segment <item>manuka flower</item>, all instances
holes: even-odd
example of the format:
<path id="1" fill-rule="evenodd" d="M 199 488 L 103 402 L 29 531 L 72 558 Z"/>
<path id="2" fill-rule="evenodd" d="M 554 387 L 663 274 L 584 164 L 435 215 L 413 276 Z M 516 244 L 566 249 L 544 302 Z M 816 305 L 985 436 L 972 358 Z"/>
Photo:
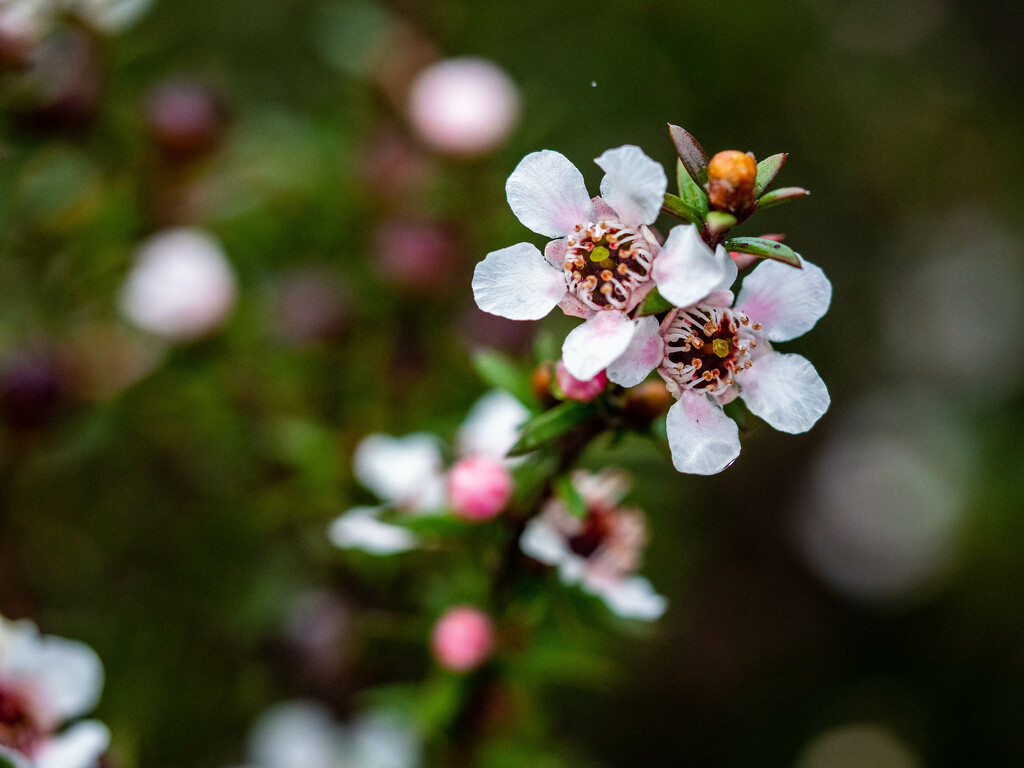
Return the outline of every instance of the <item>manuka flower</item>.
<path id="1" fill-rule="evenodd" d="M 587 507 L 584 518 L 574 517 L 557 497 L 550 500 L 539 515 L 529 522 L 520 540 L 521 551 L 536 560 L 557 567 L 563 583 L 578 584 L 585 590 L 602 598 L 609 608 L 619 616 L 649 621 L 659 618 L 667 608 L 667 600 L 656 593 L 648 580 L 637 574 L 643 549 L 647 542 L 647 528 L 643 513 L 639 510 L 620 508 L 619 504 L 629 484 L 622 472 L 606 470 L 595 475 L 580 471 L 573 474 L 572 482 Z"/>
<path id="2" fill-rule="evenodd" d="M 357 447 L 353 460 L 355 478 L 364 486 L 375 493 L 383 503 L 375 507 L 355 507 L 342 514 L 331 524 L 329 536 L 337 547 L 361 549 L 372 554 L 389 555 L 415 548 L 419 541 L 406 527 L 384 523 L 379 516 L 389 508 L 412 516 L 441 513 L 446 507 L 468 519 L 486 519 L 500 512 L 496 500 L 499 486 L 511 494 L 512 485 L 507 466 L 507 453 L 519 438 L 519 428 L 530 418 L 527 409 L 508 393 L 496 390 L 481 397 L 467 415 L 456 436 L 457 472 L 454 478 L 447 472 L 441 442 L 435 435 L 423 431 L 398 438 L 383 434 L 368 435 Z M 473 487 L 473 478 L 479 478 L 483 487 Z"/>
<path id="3" fill-rule="evenodd" d="M 722 406 L 739 396 L 751 411 L 778 430 L 793 434 L 808 431 L 827 410 L 830 400 L 827 389 L 810 362 L 798 354 L 781 354 L 772 349 L 771 343 L 792 340 L 810 330 L 829 308 L 832 284 L 818 267 L 803 260 L 801 270 L 773 261 L 764 261 L 746 277 L 734 303 L 731 291 L 717 291 L 695 304 L 671 311 L 658 327 L 646 320 L 629 352 L 615 363 L 639 381 L 656 367 L 678 401 L 668 410 L 667 433 L 675 467 L 682 472 L 705 475 L 719 473 L 736 459 L 740 450 L 738 427 L 722 410 Z"/>
<path id="4" fill-rule="evenodd" d="M 95 706 L 103 683 L 103 670 L 100 660 L 89 647 L 79 642 L 52 636 L 40 636 L 36 627 L 30 620 L 9 621 L 0 617 L 0 763 L 6 761 L 18 768 L 94 768 L 109 744 L 109 732 L 103 724 L 94 720 L 82 720 L 61 731 L 64 723 L 88 712 Z"/>

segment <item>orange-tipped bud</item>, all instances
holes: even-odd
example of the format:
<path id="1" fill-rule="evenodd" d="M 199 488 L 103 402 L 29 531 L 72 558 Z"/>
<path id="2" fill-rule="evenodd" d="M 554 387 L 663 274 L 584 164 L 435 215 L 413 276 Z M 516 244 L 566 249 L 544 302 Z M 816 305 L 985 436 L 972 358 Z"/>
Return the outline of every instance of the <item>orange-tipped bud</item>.
<path id="1" fill-rule="evenodd" d="M 637 428 L 644 428 L 669 409 L 675 400 L 662 381 L 648 381 L 631 390 L 623 403 L 623 415 L 630 424 Z"/>
<path id="2" fill-rule="evenodd" d="M 755 190 L 757 175 L 757 164 L 752 156 L 736 150 L 728 150 L 716 154 L 711 160 L 708 166 L 708 199 L 711 208 L 737 214 L 745 213 L 755 203 Z"/>

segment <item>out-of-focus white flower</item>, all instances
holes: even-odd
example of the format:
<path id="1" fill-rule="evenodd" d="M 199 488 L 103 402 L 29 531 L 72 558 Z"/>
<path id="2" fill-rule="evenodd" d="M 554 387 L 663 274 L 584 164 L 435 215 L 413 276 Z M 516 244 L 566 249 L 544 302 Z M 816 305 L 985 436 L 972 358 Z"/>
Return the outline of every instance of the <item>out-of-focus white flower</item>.
<path id="1" fill-rule="evenodd" d="M 121 290 L 120 305 L 122 314 L 137 327 L 170 340 L 183 341 L 202 337 L 221 325 L 233 308 L 237 297 L 237 282 L 229 261 L 219 243 L 203 231 L 186 228 L 172 228 L 153 235 L 141 245 L 135 257 L 135 262 Z"/>
<path id="2" fill-rule="evenodd" d="M 473 606 L 458 606 L 448 610 L 434 626 L 431 641 L 433 653 L 439 664 L 449 670 L 463 672 L 474 670 L 484 663 L 491 655 L 494 649 L 495 639 L 493 623 L 487 614 Z"/>
<path id="3" fill-rule="evenodd" d="M 372 554 L 386 555 L 408 550 L 418 546 L 418 539 L 405 527 L 383 522 L 379 516 L 388 508 L 415 515 L 438 513 L 453 501 L 462 515 L 485 520 L 484 511 L 498 513 L 504 502 L 496 509 L 491 508 L 499 496 L 507 496 L 500 476 L 509 481 L 508 494 L 512 491 L 507 465 L 515 462 L 505 456 L 518 439 L 519 430 L 529 417 L 529 411 L 505 391 L 495 390 L 481 397 L 473 406 L 459 429 L 456 442 L 457 455 L 463 462 L 475 460 L 469 467 L 487 465 L 486 477 L 468 476 L 464 468 L 456 479 L 457 500 L 448 496 L 451 488 L 439 438 L 429 433 L 415 433 L 399 438 L 383 434 L 373 434 L 364 439 L 356 449 L 353 462 L 356 480 L 376 494 L 384 505 L 377 507 L 358 507 L 344 513 L 332 522 L 328 535 L 335 545 L 347 549 L 361 549 Z M 482 501 L 491 502 L 485 511 Z"/>
<path id="4" fill-rule="evenodd" d="M 819 453 L 812 469 L 798 525 L 798 539 L 808 563 L 830 586 L 859 599 L 877 602 L 903 602 L 925 596 L 953 566 L 966 507 L 966 491 L 975 453 L 969 440 L 955 427 L 956 420 L 944 404 L 921 392 L 890 392 L 870 398 L 840 423 L 838 431 Z"/>
<path id="5" fill-rule="evenodd" d="M 0 617 L 0 758 L 5 758 L 18 768 L 94 768 L 109 744 L 110 733 L 103 724 L 94 720 L 82 720 L 62 730 L 63 724 L 88 712 L 96 705 L 103 683 L 103 666 L 91 648 L 79 642 L 52 636 L 40 636 L 34 623 L 24 620 L 11 622 Z"/>
<path id="6" fill-rule="evenodd" d="M 520 99 L 517 86 L 503 70 L 488 60 L 475 57 L 462 57 L 444 60 L 427 67 L 419 73 L 412 84 L 409 96 L 409 117 L 418 134 L 433 148 L 443 153 L 464 156 L 480 155 L 492 151 L 505 142 L 517 124 L 520 111 Z"/>
<path id="7" fill-rule="evenodd" d="M 132 24 L 148 10 L 155 0 L 0 0 L 0 27 L 4 32 L 37 41 L 42 38 L 54 23 L 61 12 L 71 12 L 98 31 L 112 33 L 123 30 Z"/>
<path id="8" fill-rule="evenodd" d="M 922 763 L 906 743 L 889 730 L 878 725 L 865 723 L 841 726 L 831 729 L 819 735 L 804 749 L 795 768 L 920 768 Z"/>
<path id="9" fill-rule="evenodd" d="M 721 472 L 738 457 L 740 450 L 738 428 L 720 407 L 739 396 L 751 411 L 778 430 L 793 434 L 805 432 L 827 411 L 830 401 L 827 389 L 810 362 L 800 355 L 775 353 L 770 343 L 791 340 L 810 330 L 826 312 L 831 300 L 831 284 L 819 268 L 804 260 L 801 269 L 766 260 L 747 276 L 736 301 L 728 290 L 713 293 L 698 304 L 671 311 L 659 327 L 647 317 L 640 319 L 637 333 L 629 349 L 615 363 L 618 378 L 638 384 L 656 365 L 669 390 L 679 401 L 668 411 L 667 434 L 675 467 L 682 472 L 705 475 Z"/>
<path id="10" fill-rule="evenodd" d="M 422 763 L 421 738 L 409 725 L 395 716 L 387 713 L 371 713 L 356 719 L 346 726 L 337 722 L 325 706 L 309 701 L 292 701 L 275 705 L 264 712 L 255 723 L 249 739 L 249 767 L 254 768 L 418 768 Z"/>
<path id="11" fill-rule="evenodd" d="M 154 0 L 64 0 L 65 6 L 85 20 L 95 28 L 103 32 L 112 33 L 118 32 L 131 26 L 153 5 Z"/>
<path id="12" fill-rule="evenodd" d="M 529 522 L 520 540 L 521 551 L 538 561 L 557 567 L 563 583 L 581 586 L 585 590 L 602 598 L 611 611 L 620 616 L 648 621 L 660 618 L 667 608 L 667 600 L 655 592 L 649 581 L 636 573 L 640 565 L 641 553 L 647 542 L 647 527 L 642 511 L 617 506 L 627 490 L 628 481 L 622 472 L 607 470 L 595 475 L 580 471 L 573 474 L 572 482 L 586 505 L 586 515 L 581 519 L 571 514 L 558 498 L 551 499 L 539 515 Z"/>

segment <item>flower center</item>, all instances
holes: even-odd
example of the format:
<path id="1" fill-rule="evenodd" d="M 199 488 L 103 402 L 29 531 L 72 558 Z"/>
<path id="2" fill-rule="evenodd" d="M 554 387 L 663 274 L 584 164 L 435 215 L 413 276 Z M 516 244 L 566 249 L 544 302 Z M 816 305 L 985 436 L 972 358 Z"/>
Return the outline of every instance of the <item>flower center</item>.
<path id="1" fill-rule="evenodd" d="M 30 757 L 43 740 L 44 733 L 27 700 L 20 692 L 0 686 L 0 744 Z"/>
<path id="2" fill-rule="evenodd" d="M 569 549 L 575 554 L 585 559 L 589 558 L 600 549 L 612 532 L 612 524 L 611 515 L 603 511 L 591 508 L 581 522 L 581 528 L 573 535 L 568 537 L 566 543 Z"/>
<path id="3" fill-rule="evenodd" d="M 731 309 L 699 306 L 677 312 L 663 335 L 666 346 L 666 354 L 661 369 L 666 378 L 677 387 L 676 395 L 680 388 L 701 390 L 717 397 L 726 393 L 733 384 L 735 373 L 751 367 L 750 351 L 757 343 L 753 333 L 762 329 L 759 323 L 751 323 L 746 316 Z"/>
<path id="4" fill-rule="evenodd" d="M 590 309 L 626 309 L 635 290 L 649 281 L 653 258 L 652 245 L 639 229 L 626 226 L 615 220 L 603 220 L 596 223 L 577 225 L 574 232 L 567 238 L 567 250 L 563 264 L 569 291 Z"/>

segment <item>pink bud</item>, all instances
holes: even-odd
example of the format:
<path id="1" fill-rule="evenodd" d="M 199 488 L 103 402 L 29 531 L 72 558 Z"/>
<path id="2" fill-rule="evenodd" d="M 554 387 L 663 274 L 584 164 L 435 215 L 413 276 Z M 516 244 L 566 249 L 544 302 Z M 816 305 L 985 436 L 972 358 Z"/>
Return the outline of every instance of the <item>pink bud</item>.
<path id="1" fill-rule="evenodd" d="M 590 380 L 582 381 L 572 376 L 560 360 L 556 368 L 556 382 L 559 388 L 566 398 L 582 402 L 587 402 L 598 396 L 604 389 L 608 381 L 605 371 L 602 371 Z"/>
<path id="2" fill-rule="evenodd" d="M 448 610 L 436 623 L 432 635 L 432 647 L 434 655 L 439 664 L 449 670 L 460 672 L 470 671 L 482 665 L 492 654 L 495 640 L 493 623 L 488 615 L 476 608 L 469 606 L 459 606 Z"/>
<path id="3" fill-rule="evenodd" d="M 427 67 L 418 75 L 411 88 L 409 103 L 410 119 L 421 137 L 437 151 L 456 155 L 480 155 L 496 149 L 507 139 L 518 120 L 520 106 L 518 88 L 505 72 L 485 58 L 464 57 L 445 60 Z"/>
<path id="4" fill-rule="evenodd" d="M 411 219 L 391 219 L 383 222 L 377 230 L 374 239 L 374 251 L 375 267 L 382 277 L 395 287 L 410 291 L 435 295 L 447 291 L 454 282 L 453 277 L 459 255 L 459 244 L 454 232 L 445 224 Z"/>
<path id="5" fill-rule="evenodd" d="M 482 457 L 471 457 L 458 462 L 450 471 L 448 479 L 448 487 L 451 506 L 456 514 L 468 520 L 481 521 L 490 519 L 498 515 L 505 507 L 513 491 L 513 482 L 509 470 L 500 462 Z"/>

